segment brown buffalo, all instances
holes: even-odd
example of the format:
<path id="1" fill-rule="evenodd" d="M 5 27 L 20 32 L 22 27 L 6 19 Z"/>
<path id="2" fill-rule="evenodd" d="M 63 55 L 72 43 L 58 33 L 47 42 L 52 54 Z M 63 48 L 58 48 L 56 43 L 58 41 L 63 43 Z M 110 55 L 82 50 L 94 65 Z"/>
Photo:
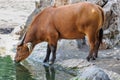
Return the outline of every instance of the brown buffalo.
<path id="1" fill-rule="evenodd" d="M 90 49 L 88 57 L 87 55 L 87 60 L 94 59 L 96 58 L 98 53 L 98 49 L 102 40 L 103 33 L 102 26 L 104 22 L 104 13 L 102 9 L 102 8 L 97 5 L 90 3 L 86 2 L 82 2 L 80 3 L 67 5 L 58 7 L 54 6 L 55 7 L 49 7 L 45 9 L 40 13 L 36 16 L 30 25 L 21 42 L 18 46 L 17 49 L 17 53 L 15 57 L 15 61 L 19 63 L 22 59 L 23 60 L 29 56 L 36 44 L 37 44 L 44 41 L 48 42 L 47 48 L 47 52 L 44 62 L 49 62 L 49 55 L 50 57 L 51 51 L 52 53 L 52 58 L 50 61 L 53 64 L 56 58 L 56 54 L 57 42 L 59 39 L 81 39 L 87 36 L 89 43 Z"/>

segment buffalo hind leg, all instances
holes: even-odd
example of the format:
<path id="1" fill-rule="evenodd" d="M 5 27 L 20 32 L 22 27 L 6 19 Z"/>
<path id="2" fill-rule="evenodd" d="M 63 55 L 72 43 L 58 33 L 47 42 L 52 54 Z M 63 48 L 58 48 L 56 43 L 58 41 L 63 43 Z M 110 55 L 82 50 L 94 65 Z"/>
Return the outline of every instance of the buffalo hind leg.
<path id="1" fill-rule="evenodd" d="M 98 56 L 98 51 L 100 44 L 100 42 L 98 41 L 96 41 L 95 48 L 93 56 L 93 61 L 95 57 L 96 59 Z"/>
<path id="2" fill-rule="evenodd" d="M 89 32 L 87 36 L 88 38 L 90 49 L 89 54 L 86 59 L 88 60 L 86 61 L 90 61 L 90 59 L 91 59 L 95 60 L 95 57 L 93 55 L 95 51 L 95 36 L 94 31 L 90 31 L 90 34 Z"/>
<path id="3" fill-rule="evenodd" d="M 100 46 L 101 42 L 102 44 L 103 33 L 103 29 L 101 28 L 98 33 L 97 37 L 95 38 L 97 38 L 96 42 L 96 46 L 95 49 L 96 47 L 95 52 L 94 56 L 97 58 L 98 56 L 98 50 Z"/>
<path id="4" fill-rule="evenodd" d="M 49 44 L 47 44 L 47 53 L 45 58 L 43 62 L 49 62 L 49 59 L 51 51 Z"/>
<path id="5" fill-rule="evenodd" d="M 90 43 L 90 49 L 89 54 L 86 59 L 88 60 L 86 61 L 90 61 L 91 57 L 94 61 L 95 59 L 95 57 L 93 55 L 95 48 L 95 44 L 94 43 Z"/>

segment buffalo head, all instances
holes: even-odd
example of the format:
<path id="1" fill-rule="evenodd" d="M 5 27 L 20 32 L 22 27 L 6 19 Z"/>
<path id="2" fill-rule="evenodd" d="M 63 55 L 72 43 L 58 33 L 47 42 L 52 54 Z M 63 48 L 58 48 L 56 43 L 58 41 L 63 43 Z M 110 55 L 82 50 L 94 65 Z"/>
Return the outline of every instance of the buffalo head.
<path id="1" fill-rule="evenodd" d="M 29 42 L 28 43 L 20 45 L 17 46 L 17 52 L 15 58 L 15 62 L 19 62 L 25 59 L 29 56 L 31 52 L 33 47 L 32 48 L 32 44 L 33 43 Z"/>

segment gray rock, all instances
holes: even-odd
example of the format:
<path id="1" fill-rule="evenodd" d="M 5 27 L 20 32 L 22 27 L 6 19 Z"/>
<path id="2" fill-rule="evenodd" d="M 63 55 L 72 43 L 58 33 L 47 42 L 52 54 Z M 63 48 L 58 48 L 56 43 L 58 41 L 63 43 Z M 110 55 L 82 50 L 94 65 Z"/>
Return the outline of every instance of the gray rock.
<path id="1" fill-rule="evenodd" d="M 82 69 L 89 66 L 93 65 L 93 64 L 83 59 L 67 59 L 69 60 L 64 60 L 60 62 L 57 62 L 57 64 L 67 68 L 77 68 Z"/>
<path id="2" fill-rule="evenodd" d="M 108 76 L 102 69 L 95 66 L 91 66 L 86 68 L 85 69 L 82 73 L 82 74 L 76 77 L 71 79 L 72 80 L 110 80 L 110 78 Z"/>
<path id="3" fill-rule="evenodd" d="M 106 73 L 101 69 L 95 66 L 91 66 L 91 67 L 86 68 L 84 72 L 82 73 L 81 77 L 82 79 L 93 80 L 110 80 L 110 79 Z"/>

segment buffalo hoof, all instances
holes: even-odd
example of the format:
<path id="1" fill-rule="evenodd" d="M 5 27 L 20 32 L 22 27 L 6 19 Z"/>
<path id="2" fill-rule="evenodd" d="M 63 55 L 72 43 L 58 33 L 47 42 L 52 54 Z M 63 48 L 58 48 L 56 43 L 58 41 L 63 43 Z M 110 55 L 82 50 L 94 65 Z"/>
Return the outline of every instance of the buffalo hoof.
<path id="1" fill-rule="evenodd" d="M 42 62 L 45 63 L 50 61 L 46 59 Z"/>
<path id="2" fill-rule="evenodd" d="M 89 60 L 90 62 L 90 58 L 92 60 L 96 60 L 96 56 L 89 56 L 86 58 L 88 62 Z"/>
<path id="3" fill-rule="evenodd" d="M 94 56 L 93 55 L 92 60 L 96 60 L 96 57 Z"/>
<path id="4" fill-rule="evenodd" d="M 90 61 L 91 56 L 90 58 L 89 56 L 85 58 L 87 59 L 85 60 Z"/>

